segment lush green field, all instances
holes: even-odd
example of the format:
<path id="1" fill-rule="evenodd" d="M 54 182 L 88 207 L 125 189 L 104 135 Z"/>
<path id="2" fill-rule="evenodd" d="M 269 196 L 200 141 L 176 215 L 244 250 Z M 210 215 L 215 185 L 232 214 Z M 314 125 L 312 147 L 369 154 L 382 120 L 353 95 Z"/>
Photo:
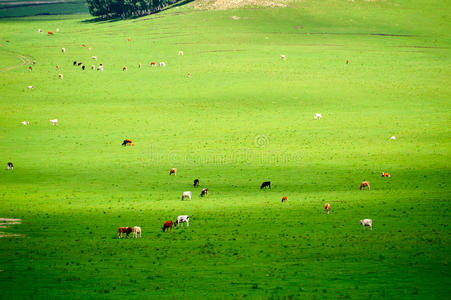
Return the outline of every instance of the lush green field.
<path id="1" fill-rule="evenodd" d="M 451 218 L 449 199 L 450 153 L 451 3 L 444 1 L 316 1 L 306 0 L 282 9 L 250 9 L 222 11 L 192 10 L 188 5 L 144 18 L 117 22 L 91 22 L 88 15 L 46 16 L 0 20 L 0 136 L 3 141 L 0 145 L 0 218 L 21 218 L 23 222 L 0 231 L 19 235 L 0 238 L 0 299 L 53 298 L 123 298 L 140 299 L 197 298 L 378 299 L 446 299 L 450 296 Z M 162 223 L 183 214 L 191 215 L 190 227 L 162 233 Z M 117 227 L 138 225 L 143 228 L 143 239 L 117 239 Z M 373 218 L 374 229 L 363 231 L 359 219 Z M 361 180 L 371 181 L 371 191 L 359 191 Z M 182 191 L 193 191 L 192 201 L 180 201 Z M 149 67 L 150 61 L 166 61 L 166 68 Z M 84 71 L 71 65 L 74 60 L 83 62 L 89 67 Z M 262 181 L 271 180 L 272 190 L 259 190 Z M 90 65 L 103 63 L 105 72 L 91 71 Z M 131 138 L 136 146 L 120 147 L 124 138 Z M 36 32 L 39 27 L 45 32 L 61 28 L 54 36 Z M 199 196 L 202 187 L 209 187 L 209 198 Z M 323 212 L 326 201 L 332 205 L 330 216 Z M 177 177 L 167 175 L 171 167 L 178 167 Z M 201 189 L 191 186 L 195 177 L 200 179 Z M 32 72 L 28 72 L 28 61 L 37 60 Z M 14 161 L 14 171 L 6 170 L 6 162 Z M 59 119 L 59 126 L 51 126 L 49 119 Z M 381 178 L 382 171 L 391 173 L 392 178 Z M 322 113 L 322 120 L 313 120 L 314 113 Z M 289 196 L 288 203 L 280 203 L 283 195 Z M 19 124 L 27 119 L 29 126 Z"/>

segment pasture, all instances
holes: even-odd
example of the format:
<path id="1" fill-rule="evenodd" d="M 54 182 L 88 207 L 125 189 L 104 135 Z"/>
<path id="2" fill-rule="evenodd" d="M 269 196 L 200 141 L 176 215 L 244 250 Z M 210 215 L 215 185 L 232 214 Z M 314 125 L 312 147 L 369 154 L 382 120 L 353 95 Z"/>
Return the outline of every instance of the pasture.
<path id="1" fill-rule="evenodd" d="M 97 298 L 156 299 L 186 298 L 329 299 L 446 299 L 450 294 L 450 153 L 451 42 L 450 3 L 424 0 L 362 1 L 295 1 L 285 8 L 247 8 L 231 10 L 199 10 L 187 5 L 139 19 L 100 22 L 85 14 L 41 16 L 0 19 L 0 158 L 0 218 L 20 218 L 20 223 L 0 229 L 0 299 Z M 163 221 L 175 220 L 178 215 L 190 215 L 189 226 L 162 233 Z M 141 239 L 117 239 L 118 226 L 141 226 Z M 358 220 L 372 218 L 373 230 L 363 230 Z M 363 180 L 371 182 L 371 191 L 358 189 Z M 192 200 L 180 200 L 183 191 L 192 191 Z M 272 189 L 259 190 L 262 182 L 270 180 Z M 149 67 L 152 62 L 165 62 L 167 67 Z M 123 139 L 132 139 L 134 146 L 121 146 Z M 88 68 L 73 67 L 73 61 L 83 62 Z M 324 213 L 324 203 L 331 203 L 330 215 Z M 208 188 L 209 196 L 200 198 L 201 189 Z M 104 72 L 89 69 L 103 63 Z M 177 176 L 169 176 L 169 169 L 177 167 Z M 8 161 L 14 162 L 14 170 L 6 170 Z M 314 113 L 322 113 L 322 119 L 314 120 Z M 381 177 L 381 172 L 390 172 L 391 178 Z M 58 125 L 51 126 L 50 119 L 58 119 Z M 192 187 L 197 177 L 201 186 Z M 27 68 L 36 59 L 32 72 Z"/>

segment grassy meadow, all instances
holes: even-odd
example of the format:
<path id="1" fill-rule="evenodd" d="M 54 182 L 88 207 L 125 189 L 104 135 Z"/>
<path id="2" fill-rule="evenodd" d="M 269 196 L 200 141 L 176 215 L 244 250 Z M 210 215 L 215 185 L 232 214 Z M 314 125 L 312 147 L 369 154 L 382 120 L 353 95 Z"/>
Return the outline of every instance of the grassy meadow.
<path id="1" fill-rule="evenodd" d="M 286 8 L 249 8 L 223 11 L 195 10 L 188 4 L 140 19 L 99 21 L 86 14 L 0 18 L 0 158 L 0 218 L 22 218 L 22 223 L 1 228 L 0 249 L 0 299 L 79 299 L 102 298 L 143 299 L 201 298 L 304 299 L 446 299 L 450 297 L 451 222 L 450 195 L 451 4 L 447 1 L 405 0 L 369 1 L 294 1 Z M 190 226 L 162 233 L 163 222 L 184 214 L 190 215 Z M 117 239 L 117 227 L 141 225 L 144 236 L 140 239 Z M 373 218 L 374 230 L 362 230 L 359 219 Z M 182 191 L 193 191 L 192 201 L 180 201 Z M 358 189 L 363 179 L 371 182 L 371 191 Z M 271 180 L 272 189 L 259 190 L 261 182 Z M 90 65 L 104 64 L 104 72 L 90 70 Z M 133 139 L 134 147 L 121 147 L 125 138 Z M 209 187 L 209 198 L 201 198 L 199 190 Z M 149 67 L 151 61 L 166 63 L 166 67 Z M 324 203 L 331 203 L 331 215 L 324 214 Z M 72 66 L 73 61 L 85 63 L 87 70 Z M 176 177 L 167 175 L 172 167 L 179 169 Z M 5 169 L 8 161 L 14 162 L 14 171 Z M 191 186 L 195 178 L 200 179 L 200 188 Z M 322 113 L 322 120 L 313 120 L 314 113 Z M 381 172 L 390 172 L 391 178 L 381 178 Z M 49 119 L 58 119 L 59 125 L 51 126 Z M 286 195 L 290 199 L 282 205 L 281 198 Z M 49 37 L 47 31 L 61 30 Z M 27 69 L 34 59 L 33 72 Z"/>

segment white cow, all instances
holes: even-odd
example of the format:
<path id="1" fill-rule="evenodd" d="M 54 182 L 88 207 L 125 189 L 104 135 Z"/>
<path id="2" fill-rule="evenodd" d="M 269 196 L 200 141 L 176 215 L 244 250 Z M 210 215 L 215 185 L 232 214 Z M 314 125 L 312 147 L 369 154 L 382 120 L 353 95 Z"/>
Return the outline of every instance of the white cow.
<path id="1" fill-rule="evenodd" d="M 64 53 L 66 52 L 66 48 L 62 48 L 61 50 L 63 54 Z"/>
<path id="2" fill-rule="evenodd" d="M 314 118 L 315 120 L 320 119 L 322 118 L 322 114 L 320 113 L 316 113 L 314 116 Z"/>
<path id="3" fill-rule="evenodd" d="M 281 54 L 280 57 L 281 59 L 285 60 L 286 59 L 286 55 Z"/>
<path id="4" fill-rule="evenodd" d="M 58 120 L 56 119 L 52 119 L 54 120 L 48 120 L 50 121 L 52 125 L 57 125 L 58 124 Z"/>
<path id="5" fill-rule="evenodd" d="M 161 67 L 165 67 L 166 66 L 165 62 L 160 62 L 159 65 Z"/>
<path id="6" fill-rule="evenodd" d="M 189 216 L 187 215 L 180 215 L 179 217 L 178 215 L 176 222 L 175 220 L 174 226 L 177 226 L 179 224 L 181 225 L 182 223 L 186 223 L 187 228 L 189 225 Z"/>
<path id="7" fill-rule="evenodd" d="M 28 86 L 28 89 L 33 89 L 35 87 L 31 85 L 32 86 Z"/>
<path id="8" fill-rule="evenodd" d="M 60 74 L 58 75 L 59 79 L 63 79 L 63 74 Z"/>
<path id="9" fill-rule="evenodd" d="M 103 73 L 104 68 L 103 70 L 103 65 L 101 64 L 97 67 L 97 71 L 102 71 Z"/>
<path id="10" fill-rule="evenodd" d="M 180 50 L 178 53 L 179 56 L 183 56 L 184 54 L 184 52 Z"/>
<path id="11" fill-rule="evenodd" d="M 362 219 L 364 220 L 360 220 L 360 224 L 363 225 L 363 226 L 364 231 L 366 226 L 367 226 L 371 229 L 369 230 L 372 230 L 372 219 Z"/>
<path id="12" fill-rule="evenodd" d="M 96 56 L 92 56 L 93 61 L 94 60 L 97 60 L 97 57 Z"/>
<path id="13" fill-rule="evenodd" d="M 29 123 L 28 121 L 22 121 L 21 124 L 26 126 L 30 124 Z"/>
<path id="14" fill-rule="evenodd" d="M 181 199 L 182 200 L 186 199 L 184 198 L 189 198 L 190 201 L 191 199 L 191 191 L 187 191 L 183 192 Z"/>
<path id="15" fill-rule="evenodd" d="M 133 229 L 133 237 L 135 238 L 139 238 L 137 237 L 141 238 L 141 227 L 137 226 L 134 226 Z"/>
<path id="16" fill-rule="evenodd" d="M 389 139 L 394 140 L 396 139 L 396 136 L 393 136 Z"/>

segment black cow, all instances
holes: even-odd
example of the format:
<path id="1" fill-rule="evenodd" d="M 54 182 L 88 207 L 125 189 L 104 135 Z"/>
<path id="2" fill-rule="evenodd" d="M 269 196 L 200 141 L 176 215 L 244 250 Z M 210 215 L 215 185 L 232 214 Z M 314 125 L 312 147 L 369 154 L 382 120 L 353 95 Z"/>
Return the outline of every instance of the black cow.
<path id="1" fill-rule="evenodd" d="M 76 66 L 77 65 L 77 61 L 74 61 L 73 64 L 73 66 Z"/>
<path id="2" fill-rule="evenodd" d="M 271 186 L 271 182 L 270 181 L 266 181 L 262 183 L 260 189 L 267 188 L 265 187 L 269 187 L 270 190 Z"/>
<path id="3" fill-rule="evenodd" d="M 83 64 L 82 69 L 83 70 L 85 70 L 85 66 Z"/>
<path id="4" fill-rule="evenodd" d="M 80 66 L 84 63 L 80 62 L 76 65 Z"/>
<path id="5" fill-rule="evenodd" d="M 197 179 L 195 179 L 193 185 L 194 187 L 198 187 L 199 185 L 199 180 Z"/>

